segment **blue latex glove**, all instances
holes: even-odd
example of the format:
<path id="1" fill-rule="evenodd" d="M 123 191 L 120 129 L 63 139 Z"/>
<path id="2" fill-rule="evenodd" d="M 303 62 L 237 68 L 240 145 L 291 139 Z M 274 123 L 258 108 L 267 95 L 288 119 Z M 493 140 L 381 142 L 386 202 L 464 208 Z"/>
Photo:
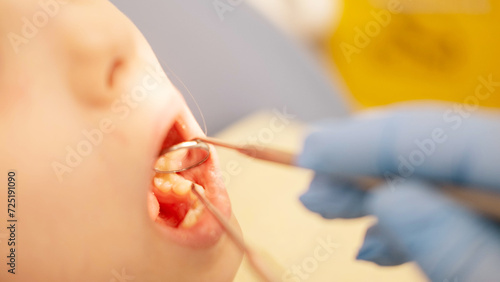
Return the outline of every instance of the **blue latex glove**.
<path id="1" fill-rule="evenodd" d="M 372 261 L 380 265 L 395 265 L 415 260 L 432 281 L 500 281 L 500 226 L 474 213 L 440 193 L 439 188 L 432 185 L 432 181 L 454 182 L 464 186 L 483 187 L 500 193 L 500 115 L 466 111 L 459 112 L 453 105 L 448 107 L 401 108 L 323 125 L 321 129 L 309 136 L 297 161 L 298 165 L 315 170 L 316 174 L 308 190 L 300 199 L 307 208 L 327 218 L 353 218 L 371 214 L 378 218 L 378 222 L 367 231 L 364 243 L 358 255 L 358 259 Z M 368 192 L 360 191 L 351 183 L 340 181 L 333 175 L 370 176 L 381 176 L 387 180 L 379 189 Z"/>

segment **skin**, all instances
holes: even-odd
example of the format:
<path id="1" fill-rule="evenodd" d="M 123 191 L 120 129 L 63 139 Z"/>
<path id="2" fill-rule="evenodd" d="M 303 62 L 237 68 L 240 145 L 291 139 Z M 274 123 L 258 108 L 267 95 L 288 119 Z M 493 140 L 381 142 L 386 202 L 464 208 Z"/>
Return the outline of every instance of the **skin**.
<path id="1" fill-rule="evenodd" d="M 22 16 L 31 19 L 40 8 L 38 1 L 2 0 L 0 4 L 0 139 L 0 170 L 6 182 L 8 170 L 15 169 L 17 173 L 16 206 L 17 228 L 16 275 L 9 274 L 4 263 L 0 272 L 0 281 L 231 281 L 241 261 L 241 254 L 224 234 L 214 245 L 199 247 L 182 245 L 163 235 L 148 214 L 147 200 L 152 176 L 151 169 L 166 132 L 159 132 L 163 128 L 167 128 L 177 120 L 185 124 L 190 135 L 202 133 L 178 91 L 164 75 L 160 83 L 147 92 L 146 99 L 122 101 L 124 93 L 131 93 L 135 86 L 143 85 L 149 69 L 157 69 L 159 64 L 152 50 L 135 26 L 109 2 L 102 0 L 70 1 L 66 4 L 60 3 L 60 10 L 37 32 L 35 37 L 13 47 L 12 32 L 22 37 Z M 66 162 L 69 148 L 75 149 L 86 138 L 81 130 L 101 129 L 103 121 L 112 120 L 108 133 L 101 131 L 103 138 L 91 146 L 90 153 L 73 166 Z M 1 189 L 0 218 L 3 225 L 7 220 L 7 189 Z M 3 263 L 9 247 L 1 236 L 0 248 Z M 117 110 L 116 103 L 126 107 Z"/>

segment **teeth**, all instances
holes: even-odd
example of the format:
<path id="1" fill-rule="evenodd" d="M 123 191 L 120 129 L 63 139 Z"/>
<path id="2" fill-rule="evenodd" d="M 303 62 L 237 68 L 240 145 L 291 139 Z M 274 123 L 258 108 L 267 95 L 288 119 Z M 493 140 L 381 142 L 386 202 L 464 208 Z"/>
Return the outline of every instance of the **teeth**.
<path id="1" fill-rule="evenodd" d="M 181 224 L 182 227 L 187 228 L 194 226 L 198 220 L 202 212 L 204 207 L 197 201 L 195 204 L 195 208 L 189 210 Z"/>
<path id="2" fill-rule="evenodd" d="M 155 187 L 159 188 L 162 187 L 163 183 L 164 183 L 164 179 L 163 179 L 159 177 L 155 177 L 154 179 L 154 183 Z"/>
<path id="3" fill-rule="evenodd" d="M 204 207 L 195 194 L 191 192 L 191 187 L 193 183 L 180 175 L 175 173 L 168 174 L 158 174 L 154 177 L 153 182 L 154 186 L 159 190 L 166 193 L 171 191 L 177 195 L 189 197 L 193 206 L 188 211 L 180 226 L 184 228 L 188 228 L 194 226 L 198 221 L 203 211 Z M 170 155 L 168 157 L 164 156 L 160 157 L 157 162 L 155 167 L 164 170 L 168 170 L 174 166 L 178 166 L 178 160 L 183 158 L 176 156 L 171 158 Z M 197 191 L 204 196 L 205 193 L 204 188 L 198 184 L 194 184 Z"/>
<path id="4" fill-rule="evenodd" d="M 164 156 L 163 156 L 159 158 L 156 163 L 155 167 L 160 168 L 161 168 L 165 167 L 166 161 L 166 160 Z"/>
<path id="5" fill-rule="evenodd" d="M 171 189 L 175 194 L 183 196 L 189 193 L 191 189 L 192 182 L 175 173 L 170 174 L 166 174 L 154 177 L 154 184 L 160 191 L 165 192 L 169 192 Z M 192 200 L 196 199 L 196 195 L 191 195 Z M 194 184 L 198 186 L 200 185 Z"/>
<path id="6" fill-rule="evenodd" d="M 180 150 L 176 151 L 170 152 L 162 157 L 162 166 L 159 167 L 169 168 L 167 169 L 177 168 L 182 166 L 182 162 L 186 157 L 186 151 L 182 150 Z"/>
<path id="7" fill-rule="evenodd" d="M 186 195 L 191 189 L 192 182 L 183 178 L 179 177 L 182 179 L 177 180 L 179 181 L 174 182 L 172 190 L 173 190 L 173 192 L 179 195 Z"/>
<path id="8" fill-rule="evenodd" d="M 186 215 L 182 223 L 181 224 L 182 227 L 187 228 L 194 226 L 195 224 L 198 220 L 204 208 L 203 204 L 201 202 L 194 193 L 190 193 L 191 197 L 194 201 L 193 208 L 190 209 Z M 205 191 L 201 185 L 195 184 L 196 189 L 201 195 L 205 195 Z"/>
<path id="9" fill-rule="evenodd" d="M 195 183 L 195 188 L 198 192 L 199 193 L 203 196 L 205 195 L 205 191 L 203 187 Z M 195 204 L 201 204 L 199 200 L 198 202 L 198 197 L 193 193 L 190 194 L 191 200 L 196 201 Z"/>
<path id="10" fill-rule="evenodd" d="M 164 177 L 158 176 L 154 178 L 154 184 L 160 191 L 165 192 L 169 192 L 172 188 L 172 182 L 170 177 Z"/>
<path id="11" fill-rule="evenodd" d="M 172 188 L 172 183 L 168 181 L 166 181 L 159 187 L 158 187 L 161 191 L 165 192 L 169 192 Z"/>
<path id="12" fill-rule="evenodd" d="M 165 175 L 156 176 L 154 179 L 154 185 L 161 191 L 166 193 L 171 190 L 175 193 L 179 195 L 186 195 L 190 189 L 191 181 L 185 179 L 181 176 L 177 174 L 163 174 Z"/>
<path id="13" fill-rule="evenodd" d="M 185 195 L 190 191 L 192 182 L 175 173 L 165 174 L 157 175 L 154 180 L 154 184 L 157 188 L 163 192 L 168 192 L 171 190 L 176 194 L 181 195 L 181 196 Z M 173 167 L 177 167 L 179 165 L 177 163 L 180 158 L 177 156 L 180 154 L 186 154 L 183 152 L 174 152 L 161 157 L 157 161 L 155 167 L 164 170 L 169 170 Z"/>

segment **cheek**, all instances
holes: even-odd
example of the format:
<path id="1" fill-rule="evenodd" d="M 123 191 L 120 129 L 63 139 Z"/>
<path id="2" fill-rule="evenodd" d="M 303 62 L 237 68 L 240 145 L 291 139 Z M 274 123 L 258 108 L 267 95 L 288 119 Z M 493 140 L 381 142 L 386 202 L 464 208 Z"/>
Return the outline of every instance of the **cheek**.
<path id="1" fill-rule="evenodd" d="M 96 151 L 97 158 L 95 160 L 96 174 L 102 174 L 112 186 L 113 193 L 122 193 L 126 191 L 134 199 L 130 201 L 138 202 L 136 197 L 140 197 L 146 202 L 146 192 L 150 190 L 151 181 L 153 176 L 153 164 L 156 159 L 161 144 L 156 143 L 161 139 L 156 137 L 162 134 L 159 130 L 164 127 L 163 123 L 173 123 L 175 117 L 184 104 L 179 94 L 172 87 L 159 86 L 157 90 L 145 91 L 145 99 L 135 99 L 133 92 L 138 87 L 144 88 L 143 78 L 149 76 L 148 72 L 144 71 L 138 78 L 130 80 L 134 86 L 129 87 L 130 90 L 124 92 L 111 106 L 109 111 L 94 122 L 93 134 L 96 139 L 102 140 Z M 104 132 L 98 125 L 107 120 L 107 124 L 112 124 L 112 132 Z M 142 210 L 146 213 L 146 207 Z"/>

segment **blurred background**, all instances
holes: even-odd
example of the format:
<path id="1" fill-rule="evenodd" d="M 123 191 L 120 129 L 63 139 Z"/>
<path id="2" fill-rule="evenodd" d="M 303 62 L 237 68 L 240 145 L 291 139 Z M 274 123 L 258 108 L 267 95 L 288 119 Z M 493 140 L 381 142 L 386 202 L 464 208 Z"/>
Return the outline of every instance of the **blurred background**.
<path id="1" fill-rule="evenodd" d="M 326 117 L 345 115 L 351 110 L 415 99 L 433 99 L 462 102 L 474 90 L 479 75 L 499 75 L 498 50 L 500 43 L 500 22 L 498 1 L 476 0 L 452 1 L 411 0 L 359 0 L 355 1 L 327 0 L 302 1 L 298 0 L 262 0 L 152 1 L 112 0 L 116 5 L 133 20 L 149 40 L 165 68 L 176 76 L 170 75 L 192 108 L 196 109 L 193 99 L 198 103 L 205 117 L 210 133 L 216 133 L 235 120 L 263 108 L 286 108 L 306 122 Z M 496 96 L 480 102 L 485 106 L 499 106 L 500 98 Z M 201 114 L 194 110 L 199 119 Z"/>
<path id="2" fill-rule="evenodd" d="M 197 118 L 202 121 L 192 98 L 198 103 L 207 123 L 209 134 L 214 134 L 235 121 L 257 110 L 287 107 L 288 112 L 298 114 L 305 122 L 334 115 L 342 115 L 347 113 L 346 105 L 330 76 L 319 67 L 314 57 L 299 40 L 282 31 L 295 20 L 292 11 L 284 11 L 280 15 L 281 8 L 291 8 L 286 5 L 266 8 L 265 1 L 260 3 L 240 0 L 223 1 L 145 1 L 121 0 L 112 2 L 133 20 L 145 35 L 155 51 L 170 78 L 183 94 Z M 264 5 L 262 10 L 257 9 L 257 4 Z M 276 20 L 274 14 L 277 10 Z M 192 95 L 187 92 L 188 88 Z"/>
<path id="3" fill-rule="evenodd" d="M 216 135 L 229 141 L 244 143 L 251 139 L 261 143 L 291 149 L 298 149 L 305 123 L 327 118 L 341 117 L 362 109 L 405 101 L 432 100 L 479 104 L 485 107 L 500 107 L 500 96 L 496 93 L 485 99 L 471 99 L 481 78 L 500 82 L 500 1 L 474 0 L 450 1 L 416 0 L 239 0 L 157 1 L 111 0 L 138 26 L 148 39 L 173 83 L 180 89 L 201 124 L 206 121 L 209 135 Z M 357 262 L 354 258 L 372 218 L 346 221 L 326 221 L 306 211 L 297 201 L 298 195 L 306 188 L 311 176 L 308 172 L 297 172 L 249 161 L 222 151 L 221 166 L 237 163 L 240 169 L 236 175 L 224 171 L 234 209 L 248 240 L 261 246 L 284 267 L 283 281 L 426 281 L 414 264 L 384 268 L 365 262 Z M 324 262 L 317 261 L 312 254 L 321 240 L 327 240 L 330 235 L 336 245 L 335 252 Z M 235 281 L 255 281 L 245 263 Z M 280 130 L 270 130 L 270 122 L 278 118 L 287 126 Z M 275 195 L 271 198 L 252 198 L 255 194 Z M 293 272 L 294 267 L 302 268 L 304 276 Z M 265 181 L 255 181 L 255 175 L 266 176 Z M 277 198 L 284 201 L 276 205 Z"/>

